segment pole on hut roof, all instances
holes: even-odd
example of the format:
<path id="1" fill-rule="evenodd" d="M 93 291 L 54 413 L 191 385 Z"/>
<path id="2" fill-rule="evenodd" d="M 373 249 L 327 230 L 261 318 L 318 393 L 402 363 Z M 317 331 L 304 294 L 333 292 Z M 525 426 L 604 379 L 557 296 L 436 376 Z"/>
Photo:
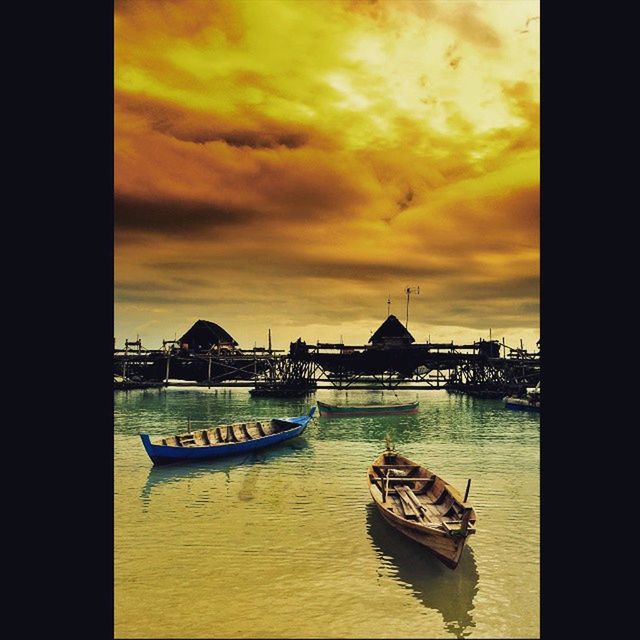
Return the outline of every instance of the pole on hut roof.
<path id="1" fill-rule="evenodd" d="M 490 327 L 489 332 L 489 338 L 491 342 L 492 339 L 492 330 Z"/>
<path id="2" fill-rule="evenodd" d="M 271 355 L 272 348 L 271 331 L 269 327 L 268 332 L 268 346 L 269 352 Z"/>
<path id="3" fill-rule="evenodd" d="M 388 308 L 387 313 L 387 317 L 389 317 L 390 313 L 390 308 L 391 302 L 390 293 L 388 294 L 387 305 Z"/>

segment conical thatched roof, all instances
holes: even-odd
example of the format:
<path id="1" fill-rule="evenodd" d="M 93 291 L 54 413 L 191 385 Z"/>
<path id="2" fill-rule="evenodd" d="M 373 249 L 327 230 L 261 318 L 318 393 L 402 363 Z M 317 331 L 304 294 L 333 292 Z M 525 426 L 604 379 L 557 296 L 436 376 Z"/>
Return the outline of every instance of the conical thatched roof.
<path id="1" fill-rule="evenodd" d="M 179 340 L 180 344 L 187 343 L 192 348 L 196 350 L 209 350 L 213 345 L 217 345 L 221 343 L 232 344 L 237 347 L 238 343 L 222 327 L 212 322 L 204 320 L 197 320 L 194 324 Z"/>
<path id="2" fill-rule="evenodd" d="M 403 338 L 407 343 L 414 343 L 415 341 L 413 337 L 397 318 L 395 315 L 389 315 L 387 318 L 368 341 L 374 344 L 382 342 L 388 338 Z"/>

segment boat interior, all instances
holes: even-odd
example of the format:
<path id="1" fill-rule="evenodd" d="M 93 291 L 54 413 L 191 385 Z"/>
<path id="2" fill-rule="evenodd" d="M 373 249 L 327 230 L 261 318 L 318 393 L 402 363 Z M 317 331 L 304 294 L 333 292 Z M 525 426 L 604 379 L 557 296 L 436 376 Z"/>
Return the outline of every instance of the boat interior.
<path id="1" fill-rule="evenodd" d="M 396 515 L 419 524 L 443 527 L 448 532 L 465 532 L 469 534 L 475 532 L 473 525 L 476 519 L 473 509 L 458 496 L 456 491 L 440 478 L 423 467 L 414 463 L 400 455 L 387 453 L 382 456 L 370 467 L 369 474 L 370 483 L 377 487 L 381 494 L 383 506 Z"/>
<path id="2" fill-rule="evenodd" d="M 300 426 L 293 423 L 276 419 L 272 420 L 224 425 L 198 430 L 193 430 L 187 433 L 179 434 L 156 439 L 153 444 L 166 446 L 187 447 L 216 446 L 224 444 L 245 442 L 273 435 Z"/>

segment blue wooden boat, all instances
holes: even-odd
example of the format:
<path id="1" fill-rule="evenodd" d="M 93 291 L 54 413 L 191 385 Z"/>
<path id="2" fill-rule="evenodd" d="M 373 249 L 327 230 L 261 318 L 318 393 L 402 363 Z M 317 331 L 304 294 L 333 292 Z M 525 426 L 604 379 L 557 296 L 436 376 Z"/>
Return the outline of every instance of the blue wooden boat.
<path id="1" fill-rule="evenodd" d="M 139 433 L 146 451 L 154 464 L 159 465 L 188 461 L 210 459 L 242 454 L 279 443 L 302 434 L 313 417 L 316 407 L 312 406 L 307 415 L 287 418 L 277 418 L 262 422 L 247 422 L 230 424 L 158 438 L 153 443 L 148 433 Z"/>

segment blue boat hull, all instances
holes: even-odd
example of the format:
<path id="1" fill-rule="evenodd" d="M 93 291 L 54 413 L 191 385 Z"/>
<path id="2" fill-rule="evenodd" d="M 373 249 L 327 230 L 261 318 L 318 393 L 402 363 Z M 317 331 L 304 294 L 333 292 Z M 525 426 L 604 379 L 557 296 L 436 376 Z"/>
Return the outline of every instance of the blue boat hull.
<path id="1" fill-rule="evenodd" d="M 159 445 L 151 443 L 149 433 L 140 433 L 141 440 L 147 453 L 152 461 L 156 465 L 170 464 L 179 462 L 214 459 L 242 454 L 274 445 L 301 435 L 308 425 L 313 415 L 315 408 L 314 406 L 308 415 L 295 418 L 283 419 L 297 425 L 297 426 L 282 432 L 247 441 L 236 443 L 220 444 L 212 446 L 182 447 Z"/>

